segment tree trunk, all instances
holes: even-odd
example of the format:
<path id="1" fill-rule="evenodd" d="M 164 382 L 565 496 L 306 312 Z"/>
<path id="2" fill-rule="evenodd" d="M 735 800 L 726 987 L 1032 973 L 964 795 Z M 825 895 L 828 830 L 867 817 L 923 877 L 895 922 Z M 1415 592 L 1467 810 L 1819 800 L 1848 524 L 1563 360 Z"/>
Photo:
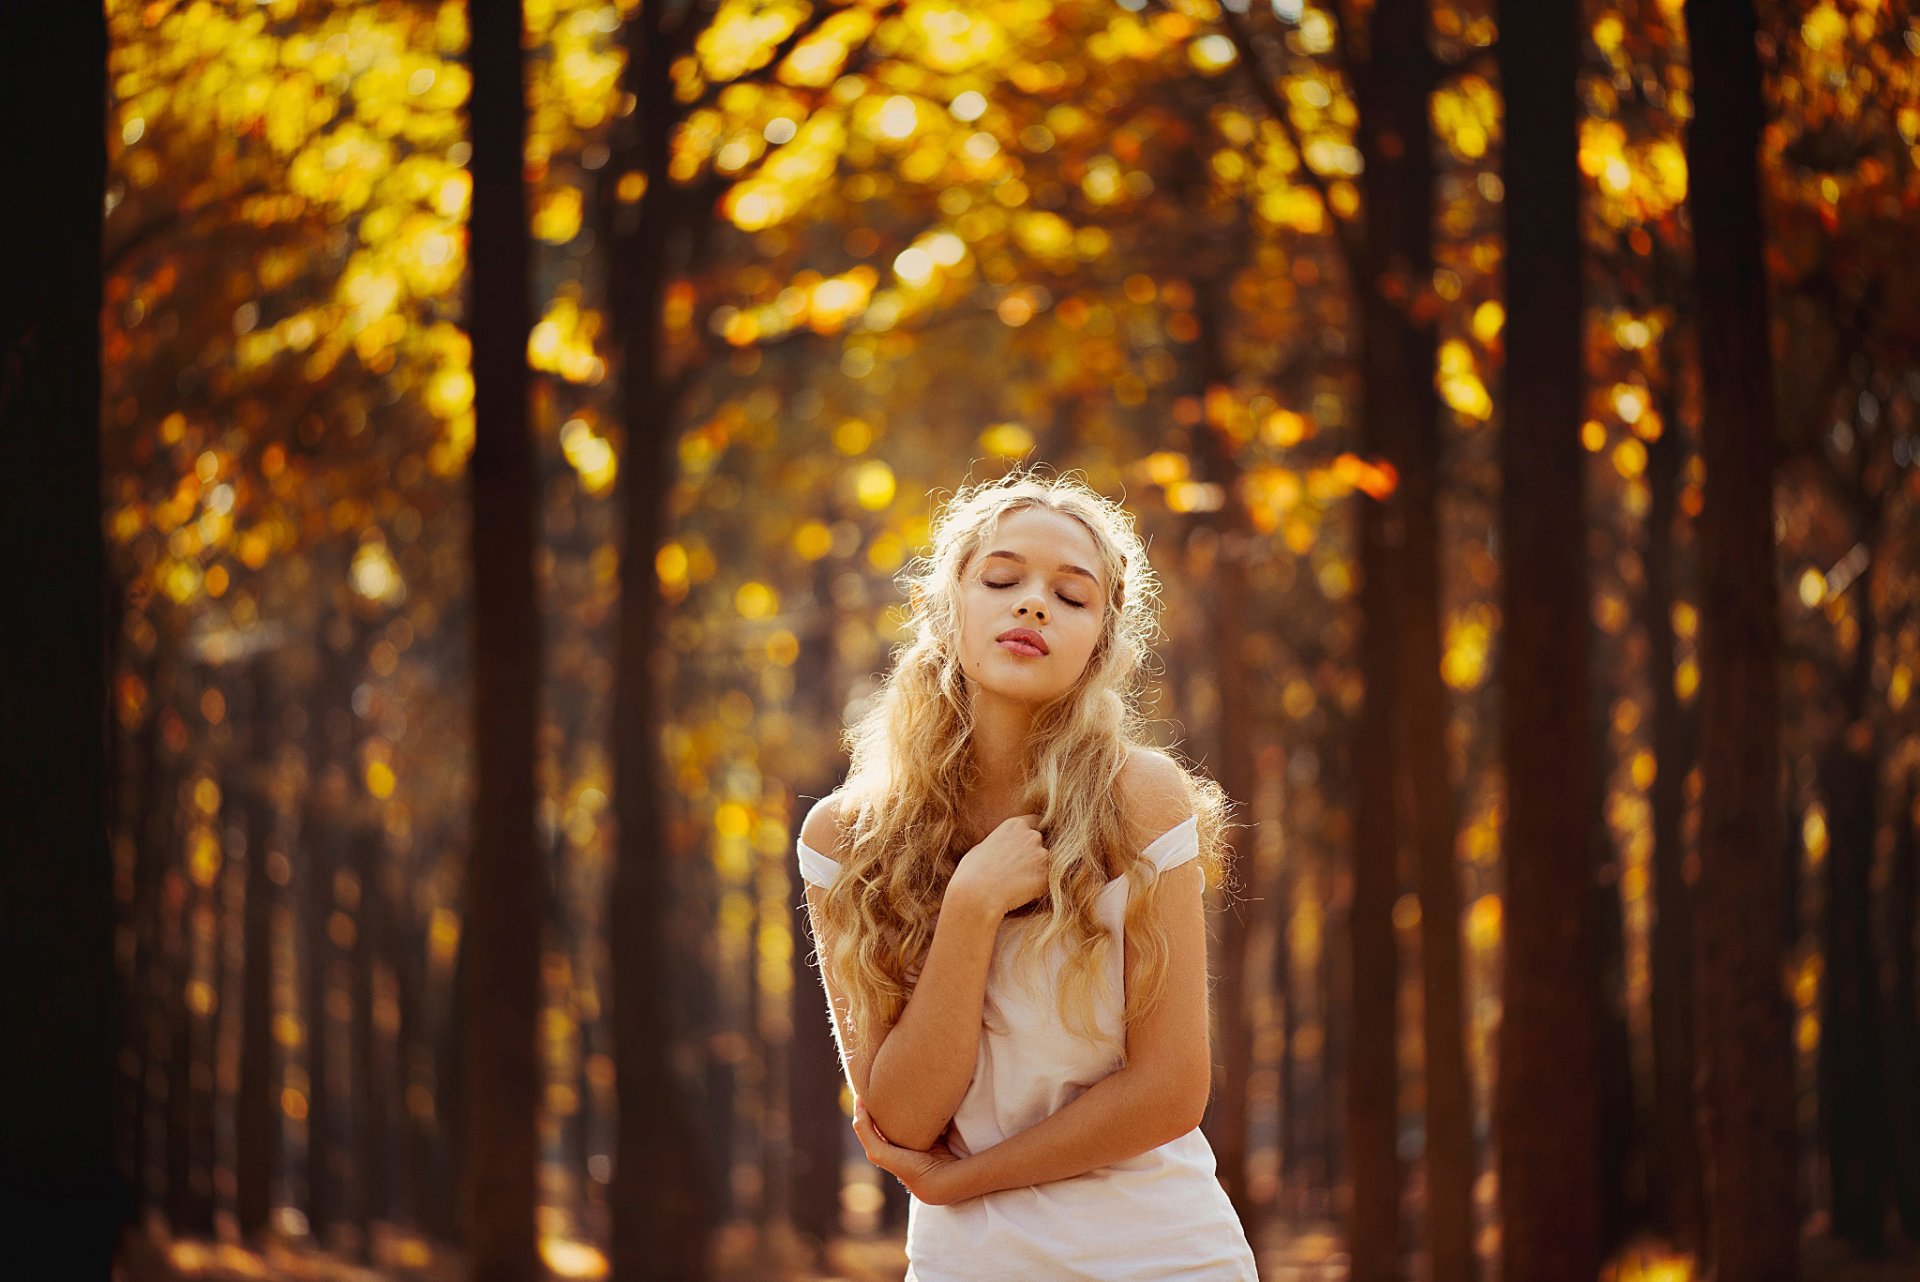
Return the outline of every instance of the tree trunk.
<path id="1" fill-rule="evenodd" d="M 17 200 L 5 283 L 0 285 L 0 504 L 9 573 L 8 674 L 0 691 L 0 828 L 7 836 L 0 863 L 0 1046 L 0 1205 L 24 1227 L 12 1240 L 58 1244 L 63 1266 L 77 1274 L 106 1277 L 121 1230 L 133 1217 L 132 1191 L 114 1167 L 115 1064 L 125 1012 L 114 969 L 116 897 L 109 835 L 106 558 L 101 517 L 100 404 L 101 217 L 106 177 L 107 28 L 99 5 L 7 6 L 0 10 L 0 117 L 11 121 L 9 159 L 31 175 L 32 200 Z"/>
<path id="2" fill-rule="evenodd" d="M 1685 780 L 1695 761 L 1691 719 L 1675 692 L 1675 638 L 1671 612 L 1679 596 L 1673 567 L 1678 552 L 1674 531 L 1686 445 L 1678 396 L 1673 386 L 1680 366 L 1679 346 L 1670 336 L 1661 349 L 1667 387 L 1660 406 L 1663 432 L 1649 447 L 1645 606 L 1643 620 L 1652 667 L 1652 734 L 1657 773 L 1651 786 L 1653 913 L 1650 947 L 1650 1009 L 1655 1143 L 1649 1165 L 1649 1195 L 1659 1225 L 1682 1252 L 1699 1255 L 1704 1233 L 1704 1200 L 1698 1141 L 1693 1125 L 1693 1084 L 1695 1075 L 1691 888 L 1685 872 Z"/>
<path id="3" fill-rule="evenodd" d="M 1702 595 L 1700 634 L 1702 802 L 1695 919 L 1702 1143 L 1709 1197 L 1709 1265 L 1720 1282 L 1779 1282 L 1796 1277 L 1800 1220 L 1794 1180 L 1795 1132 L 1792 1063 L 1782 985 L 1783 946 L 1778 882 L 1779 750 L 1778 642 L 1772 487 L 1776 439 L 1756 149 L 1764 116 L 1751 0 L 1690 0 L 1684 11 L 1693 58 L 1695 117 L 1688 131 L 1687 152 L 1704 403 L 1705 496 L 1700 524 Z"/>
<path id="4" fill-rule="evenodd" d="M 663 312 L 671 234 L 676 228 L 668 142 L 680 109 L 673 102 L 670 68 L 676 43 L 663 6 L 644 6 L 626 25 L 629 47 L 626 84 L 636 99 L 636 143 L 606 167 L 599 205 L 615 246 L 608 299 L 621 354 L 621 398 L 628 445 L 622 467 L 626 512 L 621 564 L 621 599 L 614 704 L 616 845 L 610 904 L 611 919 L 623 925 L 611 938 L 611 1006 L 614 1029 L 618 1110 L 615 1167 L 609 1200 L 613 1225 L 612 1272 L 618 1282 L 700 1282 L 708 1276 L 712 1210 L 707 1193 L 709 1178 L 674 1061 L 675 1029 L 671 1011 L 677 887 L 659 792 L 664 771 L 658 742 L 660 703 L 655 687 L 660 598 L 653 560 L 667 529 L 667 497 L 676 471 L 672 387 L 662 367 Z M 612 190 L 620 170 L 637 170 L 646 180 L 630 225 Z"/>
<path id="5" fill-rule="evenodd" d="M 1855 614 L 1859 626 L 1853 654 L 1843 674 L 1841 699 L 1847 720 L 1821 760 L 1819 776 L 1827 811 L 1828 848 L 1825 863 L 1825 928 L 1821 944 L 1826 976 L 1821 988 L 1820 1111 L 1831 1173 L 1834 1234 L 1868 1255 L 1879 1255 L 1885 1248 L 1884 1212 L 1894 1176 L 1892 1134 L 1885 1093 L 1881 987 L 1874 945 L 1871 883 L 1878 827 L 1879 748 L 1869 704 L 1877 627 L 1870 566 L 1855 579 Z M 1878 514 L 1870 511 L 1860 536 L 1868 549 L 1878 544 Z"/>
<path id="6" fill-rule="evenodd" d="M 1343 1009 L 1351 1013 L 1344 1064 L 1347 1167 L 1353 1192 L 1347 1230 L 1353 1282 L 1389 1282 L 1399 1276 L 1399 1205 L 1404 1173 L 1398 1151 L 1397 995 L 1399 972 L 1392 908 L 1398 892 L 1397 855 L 1399 836 L 1393 732 L 1403 526 L 1396 506 L 1363 499 L 1358 516 L 1361 571 L 1360 612 L 1363 620 L 1360 650 L 1366 692 L 1353 744 L 1354 804 L 1352 890 L 1345 942 L 1349 982 Z M 1379 419 L 1368 415 L 1366 449 L 1377 456 L 1384 452 Z M 1373 388 L 1373 361 L 1367 359 L 1368 383 Z"/>
<path id="7" fill-rule="evenodd" d="M 329 1003 L 336 952 L 328 931 L 334 903 L 334 871 L 339 865 L 337 821 L 325 792 L 332 787 L 328 778 L 334 769 L 332 736 L 321 717 L 324 726 L 316 767 L 310 778 L 300 833 L 301 856 L 305 871 L 307 1054 L 307 1185 L 306 1213 L 309 1233 L 315 1245 L 326 1250 L 339 1210 L 339 1186 L 335 1142 L 335 1083 Z M 322 660 L 329 668 L 346 662 L 340 656 Z"/>
<path id="8" fill-rule="evenodd" d="M 135 1202 L 148 1202 L 153 1191 L 151 1152 L 155 1130 L 153 1098 L 160 1078 L 158 1027 L 160 989 L 155 977 L 162 971 L 166 843 L 161 833 L 168 816 L 162 801 L 170 786 L 169 758 L 161 728 L 170 692 L 170 669 L 161 645 L 156 643 L 148 672 L 145 719 L 130 757 L 138 771 L 139 785 L 128 789 L 128 800 L 122 812 L 128 840 L 133 841 L 133 897 L 128 910 L 133 950 L 120 1005 L 124 1011 L 124 1051 L 134 1059 L 125 1139 L 130 1165 L 126 1175 Z"/>
<path id="9" fill-rule="evenodd" d="M 1610 1259 L 1645 1222 L 1647 1213 L 1644 1179 L 1647 1148 L 1645 1130 L 1635 1106 L 1634 1077 L 1626 975 L 1625 928 L 1620 893 L 1623 857 L 1614 845 L 1604 818 L 1609 767 L 1607 702 L 1610 694 L 1590 687 L 1588 731 L 1590 748 L 1585 820 L 1591 848 L 1588 893 L 1591 905 L 1595 996 L 1597 1220 L 1601 1259 Z"/>
<path id="10" fill-rule="evenodd" d="M 1916 1009 L 1915 955 L 1917 843 L 1915 828 L 1916 795 L 1909 781 L 1895 818 L 1886 897 L 1886 936 L 1889 952 L 1884 971 L 1887 1099 L 1895 1154 L 1896 1198 L 1903 1233 L 1911 1242 L 1920 1242 L 1920 1093 L 1913 1088 L 1920 1079 L 1920 1014 Z"/>
<path id="11" fill-rule="evenodd" d="M 388 1095 L 382 1088 L 377 1043 L 381 1036 L 375 1020 L 376 972 L 387 950 L 380 879 L 385 856 L 384 831 L 376 820 L 358 823 L 354 831 L 355 865 L 359 887 L 352 954 L 353 996 L 352 1044 L 354 1117 L 358 1150 L 353 1183 L 354 1217 L 360 1229 L 361 1261 L 373 1265 L 373 1230 L 377 1221 L 390 1221 L 392 1212 L 387 1164 L 389 1119 L 384 1108 Z"/>
<path id="12" fill-rule="evenodd" d="M 167 1160 L 167 1211 L 170 1231 L 175 1237 L 205 1239 L 213 1235 L 214 1215 L 211 1178 L 210 1121 L 204 1107 L 205 1082 L 210 1086 L 212 1066 L 205 1029 L 206 1015 L 193 1009 L 190 996 L 197 977 L 201 918 L 212 913 L 212 889 L 202 885 L 187 866 L 191 858 L 180 844 L 173 849 L 172 872 L 180 889 L 165 1009 L 168 1023 Z M 183 773 L 191 780 L 195 771 L 190 767 Z M 191 820 L 185 846 L 191 846 Z M 197 801 L 189 808 L 197 813 Z"/>
<path id="13" fill-rule="evenodd" d="M 278 753 L 280 708 L 269 661 L 260 660 L 251 665 L 251 710 L 245 721 L 241 774 L 234 782 L 242 815 L 246 859 L 241 958 L 243 966 L 239 1080 L 235 1105 L 237 1222 L 244 1239 L 258 1244 L 268 1228 L 280 1146 L 279 1059 L 273 1034 L 273 916 L 276 894 L 267 863 L 280 837 L 275 827 L 274 774 Z"/>
<path id="14" fill-rule="evenodd" d="M 404 883 L 397 878 L 383 885 L 380 893 L 386 895 L 396 978 L 397 1025 L 395 1032 L 395 1058 L 388 1087 L 398 1105 L 401 1173 L 395 1199 L 399 1221 L 415 1231 L 436 1232 L 434 1162 L 444 1146 L 435 1142 L 436 1134 L 445 1134 L 435 1118 L 422 1117 L 416 1106 L 416 1083 L 425 1092 L 428 1066 L 438 1073 L 445 1065 L 434 1062 L 432 1041 L 424 1024 L 423 1009 L 432 971 L 425 961 L 430 944 L 416 927 L 416 917 Z M 438 1115 L 447 1104 L 428 1091 L 426 1100 Z"/>
<path id="15" fill-rule="evenodd" d="M 1283 1220 L 1297 1214 L 1298 1207 L 1290 1194 L 1296 1186 L 1303 1150 L 1300 1120 L 1301 1094 L 1296 1083 L 1296 1042 L 1301 1026 L 1301 1007 L 1291 941 L 1295 908 L 1303 878 L 1296 862 L 1308 849 L 1293 812 L 1294 789 L 1287 775 L 1288 749 L 1283 747 L 1278 755 L 1281 780 L 1279 827 L 1285 841 L 1280 864 L 1279 883 L 1275 888 L 1277 917 L 1269 981 L 1281 1020 L 1278 1061 L 1275 1065 L 1278 1115 L 1276 1196 L 1278 1213 Z"/>
<path id="16" fill-rule="evenodd" d="M 788 1111 L 790 1122 L 789 1202 L 794 1227 L 813 1252 L 813 1265 L 824 1268 L 826 1246 L 840 1231 L 841 1160 L 850 1127 L 840 1107 L 842 1075 L 817 957 L 796 859 L 789 859 L 789 903 L 795 903 L 791 1037 L 788 1053 Z M 835 658 L 835 611 L 832 591 L 833 560 L 825 555 L 813 562 L 811 592 L 812 625 L 806 629 L 795 664 L 798 721 L 815 726 L 817 735 L 835 742 L 835 760 L 839 757 L 837 737 L 841 728 L 840 685 Z M 813 785 L 828 796 L 836 782 Z"/>
<path id="17" fill-rule="evenodd" d="M 1504 428 L 1501 434 L 1503 583 L 1501 746 L 1507 785 L 1504 983 L 1496 1105 L 1504 1278 L 1591 1282 L 1601 1265 L 1597 968 L 1592 903 L 1589 784 L 1592 778 L 1587 565 L 1584 519 L 1584 453 L 1578 440 L 1584 382 L 1581 352 L 1582 288 L 1576 126 L 1576 77 L 1581 34 L 1578 6 L 1502 0 L 1499 69 L 1506 102 L 1503 170 L 1508 241 Z"/>
<path id="18" fill-rule="evenodd" d="M 1210 540 L 1211 572 L 1208 664 L 1216 681 L 1214 736 L 1219 784 L 1250 817 L 1259 791 L 1250 693 L 1253 683 L 1245 662 L 1246 603 L 1251 597 L 1246 562 L 1253 538 L 1245 506 L 1236 497 L 1237 465 L 1217 426 L 1204 419 L 1194 428 L 1198 479 L 1218 485 L 1228 497 L 1199 527 Z M 1247 1184 L 1248 1130 L 1248 1080 L 1252 1073 L 1252 1031 L 1246 958 L 1255 914 L 1263 899 L 1250 829 L 1229 832 L 1228 870 L 1233 891 L 1219 918 L 1211 969 L 1216 987 L 1212 1016 L 1219 1063 L 1203 1126 L 1215 1154 L 1217 1174 L 1250 1238 L 1258 1220 Z M 1204 406 L 1216 387 L 1224 392 L 1232 388 L 1232 370 L 1225 343 L 1233 318 L 1229 293 L 1231 262 L 1210 261 L 1194 275 L 1199 397 Z"/>
<path id="19" fill-rule="evenodd" d="M 1353 283 L 1363 312 L 1363 448 L 1392 466 L 1397 484 L 1381 508 L 1363 508 L 1362 560 L 1368 707 L 1362 721 L 1360 805 L 1352 945 L 1357 956 L 1385 947 L 1389 966 L 1396 945 L 1390 914 L 1399 889 L 1398 850 L 1408 848 L 1420 901 L 1425 1150 L 1429 1246 L 1435 1282 L 1467 1282 L 1475 1276 L 1471 1195 L 1477 1168 L 1460 1004 L 1459 896 L 1455 859 L 1455 805 L 1448 767 L 1446 694 L 1440 678 L 1438 401 L 1433 386 L 1436 344 L 1431 293 L 1433 175 L 1428 100 L 1436 69 L 1427 41 L 1426 0 L 1382 0 L 1374 8 L 1364 63 L 1349 68 L 1357 99 L 1366 230 Z M 1395 1144 L 1398 1088 L 1393 1041 L 1397 980 L 1366 992 L 1356 971 L 1354 1073 L 1369 1085 L 1366 1097 L 1348 1100 L 1355 1146 L 1355 1282 L 1396 1273 L 1400 1159 L 1384 1164 L 1380 1153 Z M 1376 1151 L 1366 1168 L 1361 1165 L 1362 1142 Z M 1384 1063 L 1367 1068 L 1364 1061 L 1385 1052 Z M 1392 819 L 1365 813 L 1392 808 Z M 1387 1030 L 1361 1028 L 1379 1018 Z"/>
<path id="20" fill-rule="evenodd" d="M 1824 978 L 1821 989 L 1820 1114 L 1831 1175 L 1833 1233 L 1867 1256 L 1879 1256 L 1885 1249 L 1884 1212 L 1893 1170 L 1882 1073 L 1881 998 L 1871 939 L 1870 882 L 1876 816 L 1877 775 L 1870 728 L 1864 719 L 1852 721 L 1842 742 L 1832 746 L 1821 761 L 1820 784 L 1828 812 L 1828 845 L 1825 859 Z M 1870 652 L 1871 633 L 1863 626 L 1860 651 Z"/>
<path id="21" fill-rule="evenodd" d="M 537 1038 L 543 885 L 535 834 L 537 740 L 542 672 L 539 603 L 533 568 L 538 529 L 526 349 L 531 323 L 530 253 L 523 178 L 525 94 L 522 61 L 523 17 L 519 0 L 474 6 L 470 58 L 474 81 L 469 103 L 473 187 L 468 325 L 473 337 L 475 444 L 470 462 L 473 598 L 474 804 L 463 933 L 485 945 L 467 950 L 469 1015 L 462 1050 L 468 1076 L 462 1128 L 467 1140 L 463 1210 L 474 1282 L 526 1282 L 543 1275 L 536 1240 L 538 1117 L 542 1082 Z"/>

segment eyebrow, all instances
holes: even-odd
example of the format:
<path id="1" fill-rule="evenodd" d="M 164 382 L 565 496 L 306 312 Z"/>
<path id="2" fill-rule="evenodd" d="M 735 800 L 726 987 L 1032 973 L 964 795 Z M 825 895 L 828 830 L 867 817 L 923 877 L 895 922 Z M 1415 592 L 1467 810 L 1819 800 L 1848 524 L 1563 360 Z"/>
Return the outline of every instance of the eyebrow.
<path id="1" fill-rule="evenodd" d="M 1090 571 L 1082 567 L 1063 563 L 1057 568 L 1061 572 L 1079 574 L 1093 581 L 1096 589 L 1099 585 L 1099 578 Z M 1010 551 L 1000 550 L 994 550 L 986 554 L 987 559 L 997 557 L 1006 558 L 1024 565 L 1027 561 L 1024 556 Z"/>

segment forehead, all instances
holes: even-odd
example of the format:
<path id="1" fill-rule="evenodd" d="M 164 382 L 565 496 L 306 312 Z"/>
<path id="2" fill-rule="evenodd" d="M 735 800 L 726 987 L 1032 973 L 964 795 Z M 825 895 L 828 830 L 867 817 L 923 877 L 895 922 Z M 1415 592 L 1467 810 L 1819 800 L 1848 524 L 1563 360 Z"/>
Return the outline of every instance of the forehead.
<path id="1" fill-rule="evenodd" d="M 1090 532 L 1076 519 L 1057 513 L 1029 508 L 1005 514 L 988 531 L 980 563 L 1030 566 L 1037 565 L 1044 571 L 1060 571 L 1085 577 L 1099 587 L 1101 578 L 1091 566 L 1098 564 L 1098 549 Z"/>

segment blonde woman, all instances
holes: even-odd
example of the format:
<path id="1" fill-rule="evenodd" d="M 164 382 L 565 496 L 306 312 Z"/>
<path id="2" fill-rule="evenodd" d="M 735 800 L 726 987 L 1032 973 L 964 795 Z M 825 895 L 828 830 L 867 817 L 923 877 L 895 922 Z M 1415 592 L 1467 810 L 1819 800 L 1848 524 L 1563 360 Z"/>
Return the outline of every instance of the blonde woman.
<path id="1" fill-rule="evenodd" d="M 863 718 L 844 735 L 852 761 L 848 781 L 806 815 L 797 850 L 832 1023 L 855 1104 L 854 1128 L 869 1159 L 901 1180 L 910 1193 L 907 1281 L 1256 1282 L 1254 1259 L 1199 1126 L 1211 1090 L 1204 884 L 1220 866 L 1228 800 L 1219 786 L 1144 744 L 1136 698 L 1156 627 L 1157 586 L 1129 514 L 1077 480 L 1020 473 L 960 489 L 933 522 L 931 553 L 908 568 L 909 634 Z"/>

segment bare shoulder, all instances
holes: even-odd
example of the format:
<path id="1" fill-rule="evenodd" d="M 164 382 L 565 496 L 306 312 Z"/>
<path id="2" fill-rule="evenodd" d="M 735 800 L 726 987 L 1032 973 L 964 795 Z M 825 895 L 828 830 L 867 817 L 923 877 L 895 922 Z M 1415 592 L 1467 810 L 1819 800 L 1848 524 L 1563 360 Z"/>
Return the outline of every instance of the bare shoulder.
<path id="1" fill-rule="evenodd" d="M 1143 845 L 1185 820 L 1192 812 L 1186 770 L 1168 754 L 1157 749 L 1141 747 L 1131 750 L 1118 779 L 1119 798 L 1123 814 L 1134 834 L 1136 844 Z"/>
<path id="2" fill-rule="evenodd" d="M 800 837 L 809 848 L 837 861 L 842 860 L 845 854 L 839 809 L 842 795 L 837 790 L 815 802 L 802 823 Z"/>

